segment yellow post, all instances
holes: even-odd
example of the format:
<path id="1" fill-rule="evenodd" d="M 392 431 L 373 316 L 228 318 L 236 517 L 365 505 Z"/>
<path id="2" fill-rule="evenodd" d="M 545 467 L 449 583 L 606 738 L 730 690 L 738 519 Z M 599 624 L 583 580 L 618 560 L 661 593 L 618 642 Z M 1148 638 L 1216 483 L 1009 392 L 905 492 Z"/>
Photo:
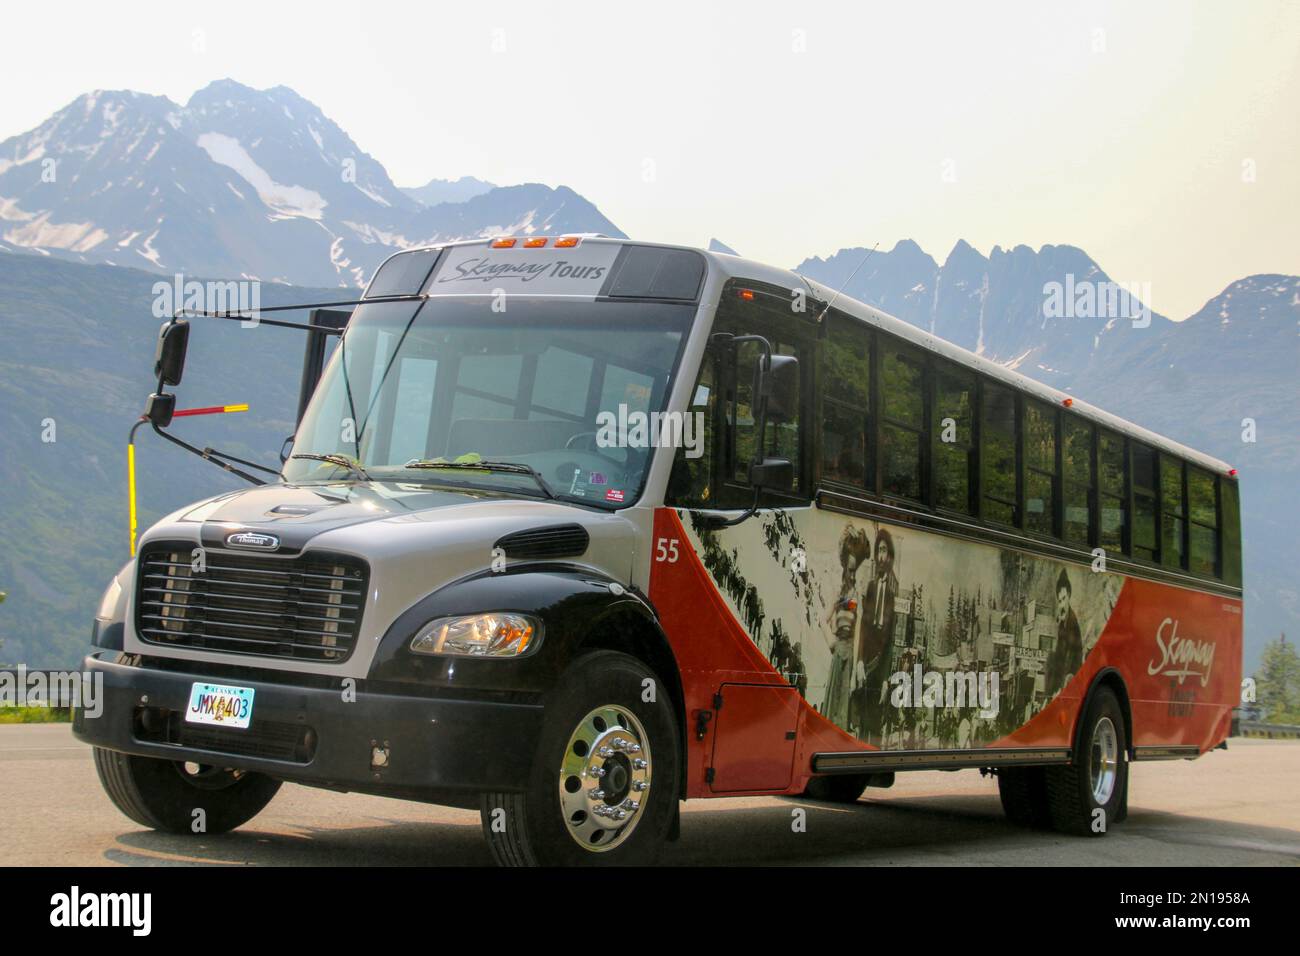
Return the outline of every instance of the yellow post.
<path id="1" fill-rule="evenodd" d="M 128 486 L 129 510 L 130 556 L 135 557 L 137 526 L 134 443 L 132 439 L 128 444 Z"/>

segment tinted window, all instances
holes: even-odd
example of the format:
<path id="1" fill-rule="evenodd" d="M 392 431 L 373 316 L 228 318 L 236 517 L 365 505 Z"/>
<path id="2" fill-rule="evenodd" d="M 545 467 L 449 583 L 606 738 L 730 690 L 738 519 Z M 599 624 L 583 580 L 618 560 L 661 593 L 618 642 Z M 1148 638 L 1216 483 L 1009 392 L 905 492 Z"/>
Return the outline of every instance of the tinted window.
<path id="1" fill-rule="evenodd" d="M 1025 454 L 1026 466 L 1025 489 L 1025 529 L 1039 534 L 1054 535 L 1057 491 L 1056 462 L 1056 410 L 1034 401 L 1027 401 L 1025 407 Z"/>
<path id="2" fill-rule="evenodd" d="M 1133 502 L 1132 555 L 1152 562 L 1158 558 L 1157 538 L 1156 485 L 1156 453 L 1151 449 L 1135 443 L 1131 445 Z"/>
<path id="3" fill-rule="evenodd" d="M 1182 461 L 1167 455 L 1160 455 L 1161 562 L 1171 568 L 1183 568 L 1184 537 L 1186 533 L 1186 512 L 1183 491 L 1183 470 Z"/>
<path id="4" fill-rule="evenodd" d="M 1189 569 L 1197 574 L 1216 575 L 1219 569 L 1218 510 L 1215 476 L 1190 466 L 1187 470 L 1187 493 L 1189 509 Z"/>
<path id="5" fill-rule="evenodd" d="M 885 493 L 919 500 L 923 497 L 922 482 L 922 461 L 924 418 L 923 370 L 918 358 L 892 348 L 883 351 L 881 392 L 882 400 L 881 451 L 882 486 Z"/>
<path id="6" fill-rule="evenodd" d="M 1126 497 L 1124 439 L 1107 432 L 1100 432 L 1098 452 L 1100 474 L 1099 495 L 1099 544 L 1107 550 L 1122 554 L 1124 548 L 1123 541 L 1126 518 Z"/>
<path id="7" fill-rule="evenodd" d="M 1011 525 L 1017 524 L 1018 512 L 1016 497 L 1016 401 L 1014 393 L 1008 389 L 985 383 L 981 414 L 981 449 L 980 458 L 984 493 L 983 512 L 984 518 Z"/>
<path id="8" fill-rule="evenodd" d="M 832 314 L 825 344 L 822 466 L 824 479 L 846 482 L 861 487 L 875 485 L 867 480 L 867 436 L 869 432 L 870 394 L 870 333 L 864 324 Z"/>
<path id="9" fill-rule="evenodd" d="M 936 373 L 935 396 L 932 419 L 936 506 L 969 514 L 971 510 L 973 427 L 975 395 L 975 381 L 973 376 L 953 368 L 943 368 Z"/>
<path id="10" fill-rule="evenodd" d="M 1091 514 L 1091 500 L 1093 485 L 1093 429 L 1090 424 L 1068 415 L 1063 420 L 1062 436 L 1063 446 L 1062 451 L 1064 490 L 1063 533 L 1065 540 L 1073 544 L 1086 547 L 1090 544 Z"/>

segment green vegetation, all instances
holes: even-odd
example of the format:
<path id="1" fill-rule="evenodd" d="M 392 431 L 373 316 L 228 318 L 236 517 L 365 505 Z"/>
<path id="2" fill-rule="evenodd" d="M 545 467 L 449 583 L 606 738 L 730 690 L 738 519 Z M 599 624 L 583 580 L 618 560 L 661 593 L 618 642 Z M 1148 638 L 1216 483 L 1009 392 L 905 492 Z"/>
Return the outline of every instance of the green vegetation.
<path id="1" fill-rule="evenodd" d="M 1277 640 L 1266 645 L 1261 656 L 1261 665 L 1255 676 L 1257 688 L 1257 700 L 1263 722 L 1300 725 L 1300 659 L 1295 644 L 1288 642 L 1284 633 Z"/>
<path id="2" fill-rule="evenodd" d="M 72 721 L 70 708 L 26 707 L 0 707 L 0 725 L 11 724 L 52 723 L 64 723 Z"/>
<path id="3" fill-rule="evenodd" d="M 37 668 L 74 668 L 88 651 L 92 619 L 105 586 L 128 559 L 125 445 L 128 432 L 156 383 L 151 376 L 159 319 L 152 314 L 156 275 L 128 269 L 82 265 L 22 255 L 5 255 L 0 264 L 0 448 L 0 579 L 8 598 L 0 608 L 0 661 Z M 178 420 L 173 430 L 187 440 L 275 466 L 282 440 L 293 431 L 304 338 L 296 331 L 196 319 L 193 325 L 184 380 L 177 390 L 179 407 L 249 402 L 249 413 Z M 140 531 L 179 507 L 246 484 L 141 429 L 136 444 Z M 262 290 L 263 306 L 328 299 L 335 294 L 268 284 Z"/>

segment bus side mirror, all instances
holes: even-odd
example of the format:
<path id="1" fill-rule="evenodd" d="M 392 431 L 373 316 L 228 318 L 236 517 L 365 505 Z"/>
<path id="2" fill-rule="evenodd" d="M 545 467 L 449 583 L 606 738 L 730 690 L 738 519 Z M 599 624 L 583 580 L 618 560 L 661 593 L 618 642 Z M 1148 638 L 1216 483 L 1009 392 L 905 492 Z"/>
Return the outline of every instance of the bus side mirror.
<path id="1" fill-rule="evenodd" d="M 788 492 L 794 487 L 794 464 L 787 458 L 765 457 L 762 461 L 751 464 L 749 471 L 749 482 L 756 490 Z"/>
<path id="2" fill-rule="evenodd" d="M 154 393 L 149 396 L 144 415 L 154 426 L 161 428 L 167 427 L 172 421 L 175 409 L 175 395 L 170 393 Z"/>
<path id="3" fill-rule="evenodd" d="M 159 333 L 155 358 L 154 374 L 164 386 L 176 386 L 181 383 L 186 355 L 189 331 L 189 323 L 183 319 L 177 319 L 163 324 Z"/>
<path id="4" fill-rule="evenodd" d="M 768 422 L 778 424 L 789 421 L 797 415 L 800 397 L 799 392 L 798 359 L 792 356 L 772 355 L 767 368 L 762 372 L 760 393 L 767 397 L 766 411 Z"/>

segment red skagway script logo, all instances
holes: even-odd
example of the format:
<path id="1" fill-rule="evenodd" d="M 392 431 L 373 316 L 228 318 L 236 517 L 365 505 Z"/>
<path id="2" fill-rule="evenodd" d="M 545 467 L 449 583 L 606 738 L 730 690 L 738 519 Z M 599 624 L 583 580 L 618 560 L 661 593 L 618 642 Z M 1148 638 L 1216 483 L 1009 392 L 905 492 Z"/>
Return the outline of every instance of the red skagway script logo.
<path id="1" fill-rule="evenodd" d="M 1164 675 L 1178 680 L 1178 684 L 1182 685 L 1187 677 L 1198 677 L 1203 688 L 1209 683 L 1216 647 L 1215 642 L 1181 638 L 1178 635 L 1178 621 L 1166 617 L 1156 632 L 1156 642 L 1160 652 L 1160 660 L 1152 659 L 1148 666 L 1148 674 L 1152 676 Z"/>

